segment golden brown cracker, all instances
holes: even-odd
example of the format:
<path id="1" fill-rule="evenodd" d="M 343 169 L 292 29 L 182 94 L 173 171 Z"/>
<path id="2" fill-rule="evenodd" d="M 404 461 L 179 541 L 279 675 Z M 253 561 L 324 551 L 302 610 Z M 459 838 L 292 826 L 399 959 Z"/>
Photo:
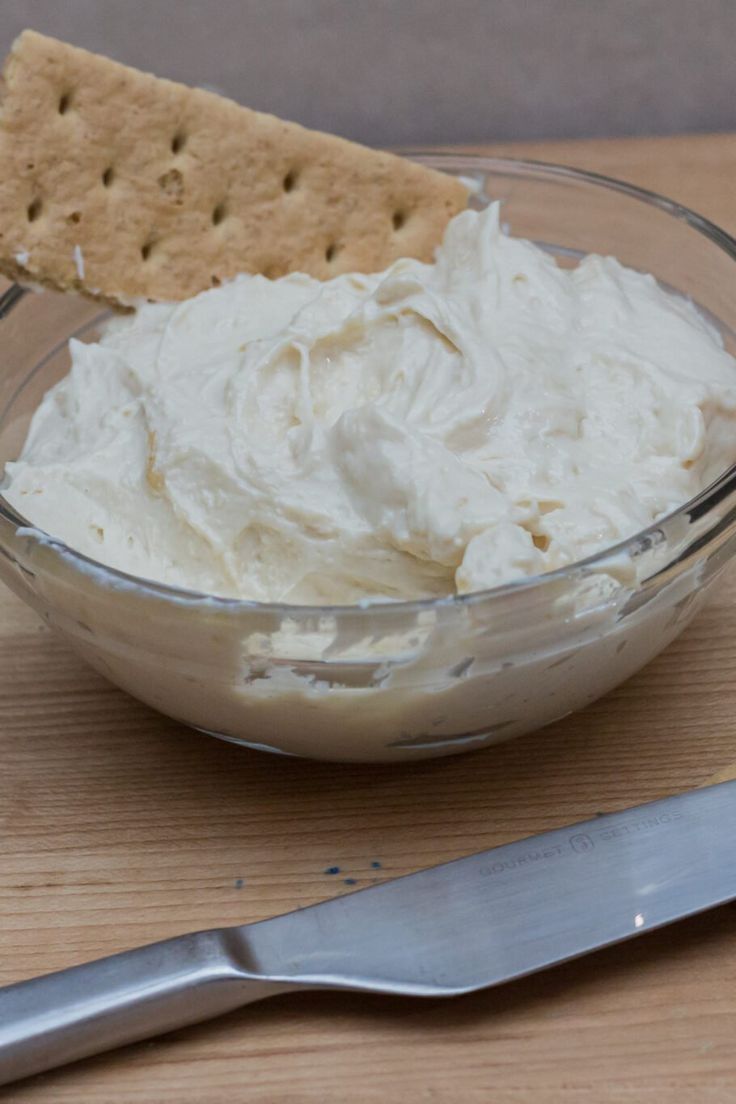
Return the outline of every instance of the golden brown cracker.
<path id="1" fill-rule="evenodd" d="M 430 261 L 449 219 L 466 205 L 467 191 L 457 179 L 388 153 L 380 152 L 251 110 L 209 92 L 155 77 L 27 30 L 15 42 L 5 66 L 0 118 L 0 271 L 13 278 L 84 291 L 118 303 L 137 298 L 180 300 L 246 271 L 274 277 L 298 270 L 323 279 L 348 271 L 379 271 L 402 255 Z"/>

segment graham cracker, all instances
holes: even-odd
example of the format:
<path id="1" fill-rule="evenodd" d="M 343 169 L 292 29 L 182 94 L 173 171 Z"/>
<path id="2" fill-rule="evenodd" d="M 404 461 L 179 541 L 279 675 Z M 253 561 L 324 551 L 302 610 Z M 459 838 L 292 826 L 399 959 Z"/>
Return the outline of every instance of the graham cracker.
<path id="1" fill-rule="evenodd" d="M 122 304 L 131 299 L 181 300 L 245 271 L 275 277 L 298 270 L 324 280 L 345 271 L 379 271 L 402 255 L 430 261 L 449 219 L 466 205 L 467 189 L 456 179 L 406 160 L 244 108 L 213 93 L 160 79 L 32 31 L 22 32 L 6 61 L 0 113 L 0 271 L 15 279 L 44 283 L 63 290 L 74 289 Z"/>

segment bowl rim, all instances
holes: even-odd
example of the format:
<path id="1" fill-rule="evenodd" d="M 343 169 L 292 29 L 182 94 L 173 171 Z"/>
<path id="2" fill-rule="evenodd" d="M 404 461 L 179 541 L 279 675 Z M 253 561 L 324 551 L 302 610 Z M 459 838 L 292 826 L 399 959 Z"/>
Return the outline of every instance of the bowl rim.
<path id="1" fill-rule="evenodd" d="M 232 613 L 256 611 L 299 619 L 311 616 L 363 614 L 411 614 L 446 607 L 466 607 L 507 597 L 515 593 L 538 591 L 566 579 L 571 580 L 621 567 L 622 555 L 632 559 L 667 540 L 668 532 L 682 517 L 701 518 L 736 489 L 736 467 L 735 463 L 695 496 L 642 530 L 585 558 L 547 572 L 515 579 L 480 591 L 401 601 L 379 597 L 354 603 L 306 604 L 261 601 L 222 596 L 163 583 L 114 568 L 86 555 L 40 529 L 16 512 L 0 491 L 0 519 L 15 528 L 17 536 L 23 536 L 52 549 L 84 571 L 91 571 L 114 584 L 132 587 L 152 597 L 196 604 L 203 603 Z M 736 263 L 736 238 L 709 219 L 690 208 L 656 192 L 604 174 L 544 160 L 488 155 L 457 148 L 404 147 L 396 152 L 439 169 L 451 167 L 456 176 L 464 171 L 535 173 L 548 178 L 577 182 L 616 192 L 653 207 L 684 223 L 711 241 Z M 0 298 L 0 323 L 27 294 L 27 289 L 12 283 Z M 713 532 L 700 533 L 694 543 L 700 552 Z M 675 561 L 682 565 L 695 551 L 690 545 Z M 712 528 L 723 529 L 719 519 Z M 668 563 L 661 571 L 668 571 L 673 565 Z"/>

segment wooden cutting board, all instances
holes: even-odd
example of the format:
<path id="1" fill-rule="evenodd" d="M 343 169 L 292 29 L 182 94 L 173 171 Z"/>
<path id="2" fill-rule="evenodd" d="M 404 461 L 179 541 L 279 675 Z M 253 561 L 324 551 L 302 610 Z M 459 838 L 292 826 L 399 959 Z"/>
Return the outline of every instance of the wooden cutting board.
<path id="1" fill-rule="evenodd" d="M 153 714 L 93 674 L 16 599 L 0 590 L 0 982 L 5 983 L 192 929 L 258 920 L 359 886 L 606 811 L 694 787 L 736 761 L 736 579 L 675 645 L 628 684 L 584 712 L 531 737 L 473 755 L 400 767 L 323 765 L 258 755 L 200 736 Z M 216 1104 L 478 1102 L 497 1104 L 732 1102 L 736 1094 L 736 909 L 728 907 L 511 985 L 451 1002 L 417 1002 L 326 993 L 275 999 L 212 1022 L 33 1079 L 5 1091 L 4 1101 L 52 1104 Z M 674 196 L 736 232 L 736 135 L 492 147 L 605 171 Z"/>

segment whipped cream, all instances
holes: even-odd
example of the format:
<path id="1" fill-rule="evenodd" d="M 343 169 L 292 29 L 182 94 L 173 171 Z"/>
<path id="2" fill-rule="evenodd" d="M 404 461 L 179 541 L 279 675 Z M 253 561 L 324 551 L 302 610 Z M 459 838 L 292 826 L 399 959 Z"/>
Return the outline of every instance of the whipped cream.
<path id="1" fill-rule="evenodd" d="M 322 283 L 297 273 L 274 281 L 246 275 L 180 304 L 149 304 L 111 323 L 96 345 L 71 341 L 71 372 L 42 400 L 20 459 L 7 466 L 6 497 L 30 522 L 98 561 L 139 576 L 217 595 L 298 603 L 349 603 L 377 597 L 401 599 L 477 590 L 572 563 L 637 532 L 684 502 L 736 460 L 736 366 L 715 328 L 688 302 L 610 257 L 588 256 L 575 269 L 563 269 L 538 247 L 500 232 L 498 204 L 482 212 L 464 211 L 451 222 L 433 265 L 402 259 L 380 275 L 349 274 Z"/>

